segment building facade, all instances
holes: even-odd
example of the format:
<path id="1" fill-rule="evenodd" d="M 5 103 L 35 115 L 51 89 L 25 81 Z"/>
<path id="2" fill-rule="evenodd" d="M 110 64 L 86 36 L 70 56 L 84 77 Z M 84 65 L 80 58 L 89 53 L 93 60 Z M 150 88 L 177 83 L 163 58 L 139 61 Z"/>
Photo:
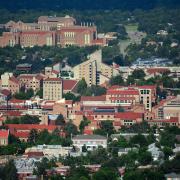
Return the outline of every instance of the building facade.
<path id="1" fill-rule="evenodd" d="M 9 90 L 12 94 L 18 93 L 20 89 L 20 84 L 17 78 L 14 77 L 12 73 L 9 73 L 7 72 L 1 75 L 0 85 L 0 89 L 5 89 Z"/>
<path id="2" fill-rule="evenodd" d="M 78 135 L 72 138 L 73 144 L 73 145 L 80 150 L 81 153 L 83 151 L 83 147 L 86 147 L 88 151 L 92 151 L 96 149 L 100 146 L 104 148 L 107 148 L 107 138 L 99 135 Z"/>
<path id="3" fill-rule="evenodd" d="M 43 99 L 46 100 L 53 100 L 57 101 L 62 99 L 63 89 L 63 84 L 62 79 L 58 78 L 48 78 L 44 80 L 43 83 Z"/>

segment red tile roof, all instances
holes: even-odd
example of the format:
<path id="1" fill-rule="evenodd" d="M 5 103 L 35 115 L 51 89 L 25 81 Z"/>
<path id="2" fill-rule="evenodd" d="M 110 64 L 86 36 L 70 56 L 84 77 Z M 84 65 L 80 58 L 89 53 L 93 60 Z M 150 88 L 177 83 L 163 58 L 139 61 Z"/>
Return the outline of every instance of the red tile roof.
<path id="1" fill-rule="evenodd" d="M 143 116 L 143 114 L 142 113 L 128 112 L 120 112 L 115 114 L 115 118 L 118 118 L 123 120 L 127 119 L 125 120 L 135 120 L 139 118 L 142 118 Z"/>
<path id="2" fill-rule="evenodd" d="M 50 131 L 52 131 L 56 129 L 58 127 L 54 125 L 46 125 L 32 124 L 8 124 L 6 125 L 11 131 L 11 129 L 22 130 L 29 130 L 34 129 L 41 130 L 46 129 Z"/>
<path id="3" fill-rule="evenodd" d="M 29 132 L 15 132 L 11 134 L 13 134 L 13 135 L 19 138 L 28 138 L 29 136 Z"/>
<path id="4" fill-rule="evenodd" d="M 6 88 L 5 90 L 4 88 L 1 92 L 3 95 L 8 96 L 12 93 L 8 90 Z"/>
<path id="5" fill-rule="evenodd" d="M 125 90 L 121 90 L 123 89 L 117 90 L 115 90 L 111 89 L 107 91 L 107 95 L 139 95 L 139 91 L 137 90 L 127 90 L 129 89 Z"/>
<path id="6" fill-rule="evenodd" d="M 42 80 L 43 78 L 43 76 L 39 74 L 22 74 L 18 76 L 18 79 L 33 79 L 34 77 L 38 80 Z"/>
<path id="7" fill-rule="evenodd" d="M 160 73 L 169 72 L 169 69 L 167 68 L 151 68 L 147 69 L 147 71 L 149 74 Z"/>
<path id="8" fill-rule="evenodd" d="M 133 87 L 138 87 L 140 89 L 148 89 L 155 90 L 157 86 L 155 85 L 145 85 L 143 86 L 135 86 Z"/>
<path id="9" fill-rule="evenodd" d="M 25 103 L 25 100 L 16 99 L 12 98 L 14 99 L 9 100 L 9 103 Z"/>
<path id="10" fill-rule="evenodd" d="M 55 70 L 52 70 L 52 73 L 57 74 L 59 74 L 59 72 Z"/>
<path id="11" fill-rule="evenodd" d="M 22 112 L 18 111 L 14 111 L 10 110 L 6 112 L 7 117 L 8 116 L 19 117 L 22 115 Z"/>
<path id="12" fill-rule="evenodd" d="M 60 78 L 48 78 L 43 81 L 62 81 L 62 79 Z"/>
<path id="13" fill-rule="evenodd" d="M 81 101 L 106 101 L 106 96 L 104 95 L 100 96 L 81 96 Z"/>
<path id="14" fill-rule="evenodd" d="M 67 90 L 72 91 L 75 87 L 77 85 L 78 81 L 74 80 L 63 80 L 63 90 Z"/>
<path id="15" fill-rule="evenodd" d="M 7 139 L 9 135 L 9 130 L 0 130 L 0 138 L 6 138 Z"/>
<path id="16" fill-rule="evenodd" d="M 135 100 L 135 97 L 110 97 L 110 100 Z"/>
<path id="17" fill-rule="evenodd" d="M 86 135 L 92 135 L 93 133 L 93 131 L 89 129 L 84 129 L 84 130 L 83 134 Z"/>
<path id="18" fill-rule="evenodd" d="M 41 150 L 40 152 L 38 151 L 32 151 L 34 152 L 31 151 L 24 154 L 28 156 L 28 158 L 35 157 L 43 157 L 44 155 L 44 154 Z"/>
<path id="19" fill-rule="evenodd" d="M 13 76 L 9 78 L 9 80 L 17 84 L 19 84 L 19 83 L 18 79 Z"/>
<path id="20" fill-rule="evenodd" d="M 65 100 L 65 104 L 71 104 L 72 105 L 73 104 L 73 100 Z"/>

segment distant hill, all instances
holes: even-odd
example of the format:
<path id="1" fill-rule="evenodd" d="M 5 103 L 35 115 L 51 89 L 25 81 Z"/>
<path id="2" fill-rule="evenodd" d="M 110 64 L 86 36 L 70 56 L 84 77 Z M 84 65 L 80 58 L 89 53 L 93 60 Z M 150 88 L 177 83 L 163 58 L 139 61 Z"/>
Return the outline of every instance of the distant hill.
<path id="1" fill-rule="evenodd" d="M 4 8 L 12 11 L 22 9 L 42 9 L 51 10 L 72 9 L 80 10 L 97 9 L 101 9 L 105 10 L 114 9 L 131 10 L 138 9 L 150 9 L 161 6 L 166 7 L 173 8 L 180 7 L 180 0 L 0 0 L 0 8 Z"/>

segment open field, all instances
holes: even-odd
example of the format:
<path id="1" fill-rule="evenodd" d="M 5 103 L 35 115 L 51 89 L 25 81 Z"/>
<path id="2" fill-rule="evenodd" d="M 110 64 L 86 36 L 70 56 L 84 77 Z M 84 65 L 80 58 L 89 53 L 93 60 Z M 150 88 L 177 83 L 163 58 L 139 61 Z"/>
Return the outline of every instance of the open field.
<path id="1" fill-rule="evenodd" d="M 128 34 L 129 39 L 125 40 L 121 40 L 119 44 L 121 53 L 122 53 L 125 57 L 126 53 L 125 51 L 127 47 L 132 43 L 140 44 L 142 39 L 146 36 L 146 34 L 142 32 L 138 31 L 138 24 L 128 24 L 130 25 L 126 25 L 125 27 Z"/>

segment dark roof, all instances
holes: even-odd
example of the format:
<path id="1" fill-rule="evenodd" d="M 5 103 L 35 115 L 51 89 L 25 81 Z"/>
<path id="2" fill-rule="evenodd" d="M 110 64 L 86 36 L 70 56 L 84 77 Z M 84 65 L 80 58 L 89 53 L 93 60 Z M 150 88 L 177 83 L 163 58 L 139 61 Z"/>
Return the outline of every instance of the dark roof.
<path id="1" fill-rule="evenodd" d="M 103 140 L 108 139 L 106 137 L 98 135 L 78 135 L 73 138 L 74 139 L 105 139 Z"/>
<path id="2" fill-rule="evenodd" d="M 165 177 L 168 178 L 180 178 L 180 174 L 172 173 L 168 173 L 170 174 L 165 174 Z"/>

